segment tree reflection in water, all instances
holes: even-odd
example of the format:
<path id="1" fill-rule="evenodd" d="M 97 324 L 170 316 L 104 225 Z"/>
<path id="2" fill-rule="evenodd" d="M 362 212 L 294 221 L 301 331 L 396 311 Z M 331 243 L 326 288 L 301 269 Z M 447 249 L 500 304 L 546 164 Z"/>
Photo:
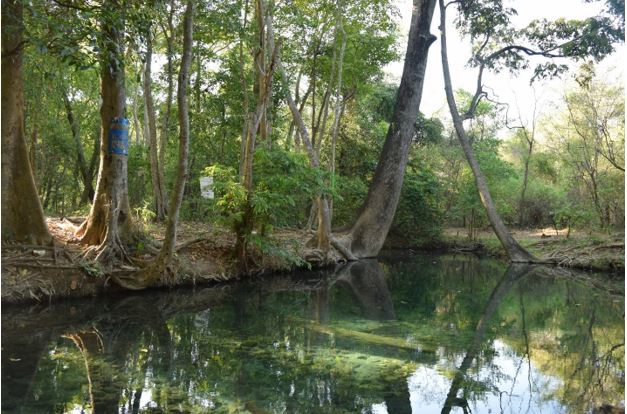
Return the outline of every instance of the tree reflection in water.
<path id="1" fill-rule="evenodd" d="M 348 264 L 333 271 L 273 278 L 215 288 L 143 294 L 122 299 L 93 300 L 21 309 L 2 309 L 2 406 L 4 412 L 66 412 L 75 408 L 95 412 L 154 413 L 158 412 L 343 413 L 480 412 L 488 411 L 585 412 L 604 403 L 619 404 L 624 397 L 623 294 L 614 284 L 576 274 L 557 274 L 541 267 L 515 266 L 506 270 L 498 263 L 463 256 L 416 256 L 406 260 L 386 262 L 367 260 Z"/>

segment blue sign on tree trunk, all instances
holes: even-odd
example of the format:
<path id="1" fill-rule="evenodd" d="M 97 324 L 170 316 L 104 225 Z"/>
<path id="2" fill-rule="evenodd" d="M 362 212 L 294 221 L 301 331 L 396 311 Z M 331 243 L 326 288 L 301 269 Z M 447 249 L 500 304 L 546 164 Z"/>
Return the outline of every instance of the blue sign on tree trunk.
<path id="1" fill-rule="evenodd" d="M 108 133 L 109 143 L 108 150 L 109 154 L 124 155 L 128 155 L 128 138 L 129 120 L 125 118 L 119 118 L 115 117 L 111 122 L 109 129 L 109 135 Z"/>

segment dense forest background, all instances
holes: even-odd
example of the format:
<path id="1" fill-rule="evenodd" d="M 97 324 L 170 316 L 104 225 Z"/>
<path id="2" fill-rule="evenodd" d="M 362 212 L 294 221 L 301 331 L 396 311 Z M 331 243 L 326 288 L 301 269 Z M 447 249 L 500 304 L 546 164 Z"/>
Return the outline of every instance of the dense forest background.
<path id="1" fill-rule="evenodd" d="M 321 192 L 330 199 L 333 229 L 349 225 L 366 196 L 392 116 L 397 90 L 382 69 L 389 63 L 403 58 L 398 10 L 392 0 L 336 2 L 321 1 L 268 2 L 266 12 L 280 41 L 280 54 L 286 82 L 276 72 L 267 96 L 266 127 L 255 142 L 252 204 L 255 232 L 264 237 L 278 228 L 315 228 L 317 224 L 311 202 Z M 600 69 L 592 59 L 562 75 L 564 91 L 547 102 L 536 83 L 538 98 L 530 120 L 520 115 L 522 109 L 485 98 L 477 106 L 474 117 L 465 124 L 468 135 L 502 218 L 509 226 L 527 228 L 583 229 L 607 232 L 624 229 L 624 93 L 621 68 Z M 97 58 L 102 42 L 99 36 L 97 3 L 53 1 L 24 3 L 24 25 L 28 46 L 24 50 L 25 137 L 40 199 L 46 216 L 86 216 L 90 210 L 98 167 L 100 140 L 100 70 Z M 211 222 L 233 228 L 241 217 L 246 203 L 245 185 L 239 178 L 246 151 L 243 144 L 249 114 L 254 113 L 264 78 L 259 76 L 258 29 L 254 4 L 241 0 L 196 3 L 189 95 L 190 144 L 189 168 L 180 215 L 182 220 Z M 126 95 L 126 116 L 129 120 L 128 191 L 131 209 L 137 223 L 166 219 L 168 197 L 176 179 L 178 156 L 178 106 L 175 95 L 183 41 L 183 6 L 176 0 L 152 2 L 150 8 L 126 3 L 123 54 Z M 390 234 L 417 246 L 437 241 L 444 227 L 465 227 L 469 238 L 488 225 L 471 172 L 459 146 L 449 114 L 442 111 L 431 117 L 418 116 L 399 204 Z M 303 138 L 285 99 L 289 93 L 300 110 L 321 165 L 312 168 L 306 154 Z M 200 176 L 214 176 L 215 200 L 200 197 Z M 460 112 L 472 105 L 473 92 L 455 90 Z"/>

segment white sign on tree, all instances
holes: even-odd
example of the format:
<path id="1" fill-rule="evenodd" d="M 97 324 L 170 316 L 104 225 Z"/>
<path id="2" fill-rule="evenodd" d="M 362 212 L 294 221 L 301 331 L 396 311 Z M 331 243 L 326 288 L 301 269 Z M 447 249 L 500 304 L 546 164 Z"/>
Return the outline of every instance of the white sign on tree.
<path id="1" fill-rule="evenodd" d="M 200 186 L 201 196 L 206 199 L 214 199 L 213 181 L 213 177 L 212 176 L 208 176 L 206 177 L 200 177 Z"/>

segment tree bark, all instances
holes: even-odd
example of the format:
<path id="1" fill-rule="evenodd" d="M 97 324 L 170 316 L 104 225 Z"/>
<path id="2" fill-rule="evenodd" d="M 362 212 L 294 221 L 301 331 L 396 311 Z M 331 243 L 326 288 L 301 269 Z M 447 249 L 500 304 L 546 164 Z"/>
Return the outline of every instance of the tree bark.
<path id="1" fill-rule="evenodd" d="M 287 101 L 295 122 L 298 127 L 300 135 L 302 139 L 312 167 L 319 168 L 320 165 L 318 156 L 309 137 L 309 133 L 302 118 L 301 114 L 292 98 L 287 85 L 287 76 L 280 62 L 276 62 L 281 75 L 282 80 L 284 84 L 284 88 L 287 92 L 286 97 Z M 321 196 L 317 196 L 316 201 L 318 212 L 317 248 L 325 252 L 330 249 L 331 241 L 331 228 L 330 221 L 328 200 Z"/>
<path id="2" fill-rule="evenodd" d="M 248 116 L 248 125 L 246 136 L 243 161 L 241 165 L 243 169 L 241 178 L 247 193 L 247 201 L 242 220 L 238 225 L 235 252 L 240 264 L 247 269 L 247 249 L 248 239 L 253 227 L 252 195 L 254 190 L 253 181 L 253 163 L 256 137 L 258 133 L 267 139 L 268 125 L 263 123 L 267 120 L 266 114 L 269 103 L 270 93 L 278 48 L 275 48 L 272 18 L 266 15 L 266 5 L 264 0 L 257 0 L 255 10 L 258 27 L 257 31 L 258 39 L 258 48 L 255 53 L 255 88 L 260 88 L 256 92 L 257 99 L 255 112 Z M 265 58 L 266 54 L 269 58 Z"/>
<path id="3" fill-rule="evenodd" d="M 2 25 L 1 86 L 1 109 L 2 113 L 1 130 L 1 217 L 2 241 L 15 241 L 33 244 L 46 244 L 52 240 L 47 228 L 41 204 L 38 196 L 28 152 L 24 131 L 23 68 L 23 11 L 22 2 L 17 0 L 2 1 L 1 21 Z"/>
<path id="4" fill-rule="evenodd" d="M 129 124 L 125 118 L 125 82 L 123 49 L 124 35 L 124 23 L 115 13 L 120 7 L 119 0 L 108 0 L 102 6 L 107 9 L 102 22 L 103 41 L 101 47 L 101 90 L 102 102 L 100 110 L 101 126 L 100 165 L 95 196 L 89 216 L 77 231 L 77 235 L 84 244 L 96 246 L 96 260 L 110 265 L 112 258 L 125 258 L 124 245 L 129 241 L 133 233 L 128 195 L 127 154 L 110 151 L 110 131 L 115 120 L 120 125 Z"/>
<path id="5" fill-rule="evenodd" d="M 140 290 L 152 285 L 160 279 L 167 284 L 173 283 L 176 275 L 176 271 L 173 265 L 177 235 L 179 215 L 188 174 L 190 129 L 188 91 L 190 80 L 190 70 L 192 62 L 194 0 L 187 0 L 183 23 L 183 50 L 178 80 L 177 102 L 178 106 L 179 136 L 179 156 L 175 186 L 171 194 L 170 207 L 166 224 L 166 231 L 162 247 L 158 255 L 152 263 L 136 273 L 126 276 L 113 276 L 114 280 L 123 287 L 132 290 Z"/>
<path id="6" fill-rule="evenodd" d="M 240 85 L 243 95 L 243 107 L 244 117 L 241 136 L 240 147 L 240 152 L 239 175 L 242 180 L 244 176 L 245 160 L 247 138 L 247 134 L 250 127 L 251 117 L 249 112 L 250 108 L 248 93 L 248 87 L 245 70 L 244 47 L 244 32 L 246 27 L 248 15 L 248 0 L 244 4 L 244 16 L 242 26 L 239 35 L 239 57 L 240 79 Z"/>
<path id="7" fill-rule="evenodd" d="M 167 208 L 165 184 L 162 180 L 164 175 L 160 170 L 164 167 L 159 163 L 157 138 L 156 117 L 152 94 L 151 66 L 152 54 L 152 33 L 150 29 L 147 31 L 146 46 L 146 58 L 143 83 L 143 89 L 145 101 L 145 109 L 148 120 L 148 138 L 152 186 L 155 205 L 156 220 L 160 222 L 166 219 L 167 213 Z"/>
<path id="8" fill-rule="evenodd" d="M 179 158 L 176 182 L 174 189 L 172 193 L 170 202 L 171 210 L 168 216 L 166 231 L 163 247 L 157 260 L 161 260 L 167 267 L 173 258 L 177 234 L 177 229 L 180 207 L 182 202 L 188 171 L 189 145 L 190 128 L 189 123 L 189 112 L 188 93 L 189 75 L 192 58 L 192 40 L 193 24 L 194 4 L 193 0 L 188 0 L 185 11 L 183 31 L 183 52 L 180 70 L 178 80 L 178 92 L 177 96 L 179 125 Z"/>
<path id="9" fill-rule="evenodd" d="M 332 189 L 335 189 L 335 167 L 336 147 L 339 130 L 340 122 L 344 109 L 344 104 L 341 92 L 342 86 L 343 64 L 344 57 L 347 39 L 346 38 L 346 33 L 343 27 L 342 18 L 340 11 L 340 3 L 338 0 L 337 4 L 338 10 L 337 25 L 341 38 L 341 42 L 338 67 L 338 76 L 335 94 L 335 102 L 334 115 L 331 134 L 331 154 L 330 159 L 331 185 Z M 329 210 L 330 220 L 332 223 L 333 205 L 333 200 L 332 197 L 329 201 Z"/>
<path id="10" fill-rule="evenodd" d="M 158 161 L 159 168 L 160 180 L 164 185 L 164 193 L 163 193 L 166 210 L 167 210 L 167 196 L 165 192 L 165 154 L 167 146 L 169 125 L 172 104 L 174 84 L 173 73 L 174 38 L 175 34 L 173 23 L 174 9 L 174 1 L 171 0 L 167 23 L 168 31 L 163 26 L 163 31 L 166 39 L 167 49 L 167 64 L 166 68 L 167 72 L 167 88 L 166 107 L 164 112 L 160 137 Z"/>
<path id="11" fill-rule="evenodd" d="M 93 200 L 95 194 L 92 181 L 93 181 L 93 174 L 90 174 L 89 167 L 86 160 L 82 143 L 78 124 L 74 116 L 72 105 L 66 89 L 62 90 L 64 105 L 66 110 L 66 114 L 71 130 L 77 154 L 77 161 L 84 188 L 83 196 L 81 198 L 81 203 L 84 201 L 89 201 Z"/>
<path id="12" fill-rule="evenodd" d="M 399 88 L 392 119 L 387 135 L 367 197 L 349 233 L 342 236 L 339 241 L 358 258 L 374 257 L 379 253 L 390 228 L 399 199 L 410 147 L 414 132 L 414 125 L 419 112 L 429 47 L 436 38 L 429 31 L 435 6 L 435 0 L 414 0 L 412 17 L 402 78 Z"/>
<path id="13" fill-rule="evenodd" d="M 448 61 L 446 38 L 446 7 L 443 0 L 439 0 L 440 10 L 441 54 L 446 95 L 454 126 L 460 144 L 473 173 L 480 199 L 487 213 L 490 223 L 509 258 L 513 262 L 530 262 L 534 261 L 533 256 L 529 253 L 512 237 L 497 211 L 491 196 L 486 179 L 476 159 L 471 145 L 465 131 L 462 118 L 458 111 L 454 96 Z"/>
<path id="14" fill-rule="evenodd" d="M 527 153 L 524 164 L 524 172 L 523 181 L 519 206 L 519 226 L 523 227 L 524 221 L 525 198 L 528 182 L 529 170 L 529 166 L 534 144 L 533 134 L 531 140 L 526 137 L 527 132 L 525 130 L 525 138 L 528 146 L 527 149 Z"/>

